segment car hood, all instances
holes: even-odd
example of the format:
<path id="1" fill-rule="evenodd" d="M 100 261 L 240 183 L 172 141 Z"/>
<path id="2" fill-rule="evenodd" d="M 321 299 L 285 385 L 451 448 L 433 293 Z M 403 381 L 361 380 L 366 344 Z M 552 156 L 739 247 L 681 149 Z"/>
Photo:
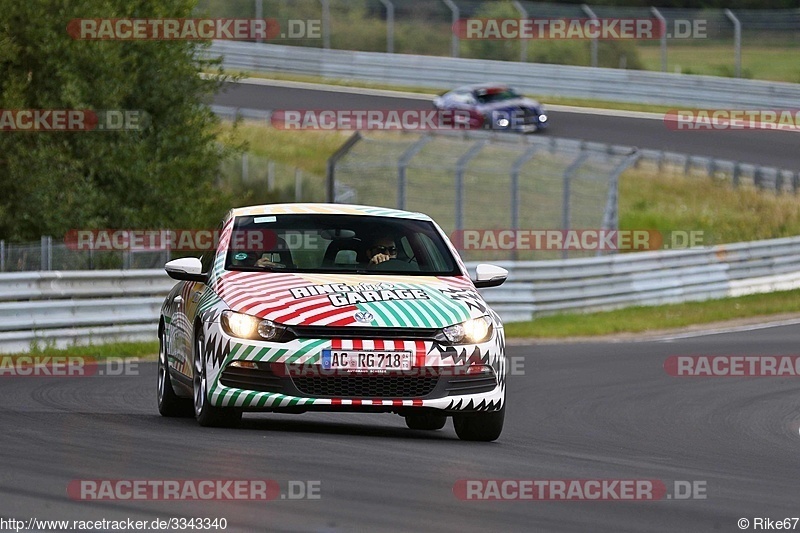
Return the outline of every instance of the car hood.
<path id="1" fill-rule="evenodd" d="M 491 111 L 523 108 L 537 110 L 541 107 L 540 103 L 531 99 L 523 97 L 484 104 L 478 104 L 478 109 L 485 111 Z"/>
<path id="2" fill-rule="evenodd" d="M 380 275 L 311 274 L 228 272 L 214 283 L 214 289 L 230 309 L 288 325 L 439 328 L 461 322 L 470 318 L 483 315 L 488 309 L 468 277 L 402 276 Z"/>

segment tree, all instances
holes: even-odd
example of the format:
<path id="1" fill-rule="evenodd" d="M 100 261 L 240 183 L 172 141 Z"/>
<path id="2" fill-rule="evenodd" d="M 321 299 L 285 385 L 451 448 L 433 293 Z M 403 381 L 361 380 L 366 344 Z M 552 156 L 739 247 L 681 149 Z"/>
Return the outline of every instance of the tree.
<path id="1" fill-rule="evenodd" d="M 0 11 L 0 110 L 57 109 L 128 110 L 146 113 L 147 121 L 139 131 L 104 131 L 46 132 L 0 131 L 0 239 L 33 240 L 44 234 L 60 236 L 71 228 L 113 228 L 212 227 L 230 202 L 214 185 L 220 161 L 229 154 L 215 139 L 218 120 L 204 103 L 226 79 L 218 61 L 197 60 L 198 43 L 183 41 L 75 41 L 66 31 L 71 18 L 179 18 L 191 16 L 194 0 L 70 0 L 41 0 L 29 2 L 7 2 Z M 199 72 L 211 69 L 214 75 L 202 78 Z"/>

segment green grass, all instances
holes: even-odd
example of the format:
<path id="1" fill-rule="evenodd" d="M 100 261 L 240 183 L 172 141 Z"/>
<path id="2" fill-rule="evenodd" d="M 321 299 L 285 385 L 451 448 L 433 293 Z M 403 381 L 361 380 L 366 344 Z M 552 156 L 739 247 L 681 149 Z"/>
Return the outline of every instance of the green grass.
<path id="1" fill-rule="evenodd" d="M 97 359 L 134 357 L 139 358 L 155 358 L 159 349 L 158 341 L 151 342 L 134 342 L 114 343 L 99 345 L 76 345 L 61 349 L 49 345 L 33 344 L 29 352 L 10 354 L 3 354 L 3 357 L 13 357 L 25 355 L 49 356 L 82 357 Z"/>
<path id="2" fill-rule="evenodd" d="M 561 338 L 581 336 L 592 336 L 623 333 L 634 333 L 685 327 L 698 324 L 706 324 L 728 320 L 800 312 L 800 290 L 787 291 L 697 302 L 647 307 L 643 306 L 610 311 L 583 314 L 579 313 L 568 313 L 541 317 L 529 322 L 508 323 L 504 326 L 507 337 L 526 338 Z"/>
<path id="3" fill-rule="evenodd" d="M 621 229 L 652 229 L 667 232 L 676 230 L 685 231 L 703 231 L 703 245 L 748 241 L 800 235 L 800 197 L 789 194 L 778 195 L 767 191 L 759 191 L 751 187 L 732 188 L 728 180 L 714 180 L 705 176 L 685 176 L 681 173 L 663 173 L 659 175 L 653 171 L 630 169 L 621 176 L 619 208 Z"/>
<path id="4" fill-rule="evenodd" d="M 670 42 L 667 49 L 667 71 L 718 76 L 734 76 L 734 53 L 733 44 L 709 44 L 677 45 Z M 742 77 L 764 80 L 800 83 L 800 62 L 798 61 L 799 47 L 783 46 L 764 46 L 742 45 Z M 661 61 L 660 48 L 656 46 L 641 46 L 638 48 L 640 57 L 648 70 L 661 70 Z"/>

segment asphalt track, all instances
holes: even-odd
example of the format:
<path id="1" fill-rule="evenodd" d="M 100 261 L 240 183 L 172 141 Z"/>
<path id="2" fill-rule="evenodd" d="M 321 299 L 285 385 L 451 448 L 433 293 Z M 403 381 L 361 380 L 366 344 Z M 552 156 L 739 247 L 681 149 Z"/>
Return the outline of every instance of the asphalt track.
<path id="1" fill-rule="evenodd" d="M 551 125 L 546 134 L 562 137 L 698 155 L 793 170 L 800 168 L 800 136 L 795 132 L 759 130 L 711 131 L 670 131 L 660 119 L 549 110 Z M 351 93 L 320 89 L 248 84 L 230 84 L 214 98 L 214 103 L 219 105 L 266 110 L 295 109 L 399 109 L 431 109 L 431 101 L 413 98 Z"/>
<path id="2" fill-rule="evenodd" d="M 733 532 L 739 518 L 800 516 L 800 482 L 797 475 L 800 420 L 800 387 L 796 378 L 681 378 L 668 376 L 661 366 L 669 355 L 734 354 L 796 354 L 799 325 L 664 341 L 511 346 L 507 355 L 522 360 L 523 374 L 509 377 L 509 404 L 505 432 L 496 443 L 459 442 L 450 423 L 440 432 L 407 430 L 399 416 L 387 414 L 246 415 L 240 429 L 203 429 L 190 419 L 165 419 L 158 415 L 155 402 L 155 363 L 141 363 L 137 375 L 73 378 L 35 377 L 0 377 L 0 455 L 0 516 L 21 519 L 140 519 L 179 517 L 227 518 L 230 531 L 304 531 L 325 532 L 376 531 Z M 77 479 L 274 479 L 285 489 L 289 480 L 320 480 L 319 500 L 252 502 L 131 501 L 93 502 L 69 500 L 65 491 L 69 481 Z M 627 502 L 461 501 L 452 492 L 457 479 L 659 479 L 671 489 L 674 480 L 705 482 L 707 499 Z"/>

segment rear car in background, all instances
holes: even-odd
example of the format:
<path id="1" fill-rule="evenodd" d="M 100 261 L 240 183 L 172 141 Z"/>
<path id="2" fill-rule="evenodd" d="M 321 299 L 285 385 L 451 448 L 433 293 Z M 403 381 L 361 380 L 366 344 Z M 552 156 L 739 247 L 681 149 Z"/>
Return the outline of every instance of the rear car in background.
<path id="1" fill-rule="evenodd" d="M 508 86 L 495 84 L 481 84 L 460 87 L 434 99 L 434 106 L 441 111 L 461 111 L 465 113 L 454 113 L 454 120 L 469 121 L 469 124 L 459 124 L 473 128 L 482 128 L 505 131 L 529 133 L 544 130 L 550 123 L 544 108 L 539 102 L 525 97 Z"/>
<path id="2" fill-rule="evenodd" d="M 402 415 L 410 429 L 440 430 L 451 416 L 460 439 L 490 441 L 499 438 L 504 424 L 506 367 L 503 325 L 497 313 L 490 309 L 475 288 L 497 286 L 507 278 L 504 268 L 480 264 L 474 282 L 444 232 L 426 215 L 382 208 L 328 204 L 286 204 L 234 209 L 224 219 L 217 249 L 199 258 L 178 259 L 166 264 L 168 274 L 179 281 L 166 298 L 159 323 L 158 406 L 164 416 L 192 415 L 204 426 L 236 425 L 245 411 L 307 412 L 388 412 Z"/>

